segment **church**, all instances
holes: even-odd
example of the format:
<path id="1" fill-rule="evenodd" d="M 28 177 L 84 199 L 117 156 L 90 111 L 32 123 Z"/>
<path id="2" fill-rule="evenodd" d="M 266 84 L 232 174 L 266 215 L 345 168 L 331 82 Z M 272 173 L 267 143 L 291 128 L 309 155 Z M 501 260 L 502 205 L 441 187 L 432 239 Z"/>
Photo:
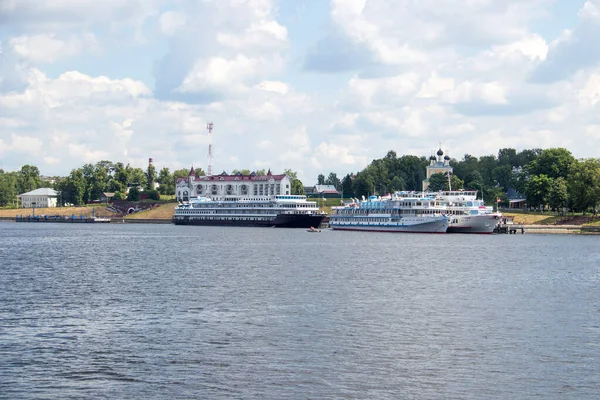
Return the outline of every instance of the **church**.
<path id="1" fill-rule="evenodd" d="M 430 182 L 429 179 L 433 174 L 440 173 L 447 175 L 453 173 L 453 169 L 450 165 L 450 157 L 446 154 L 445 156 L 443 151 L 440 147 L 435 156 L 433 153 L 430 157 L 430 165 L 426 167 L 426 179 L 422 183 L 423 192 L 427 191 Z"/>

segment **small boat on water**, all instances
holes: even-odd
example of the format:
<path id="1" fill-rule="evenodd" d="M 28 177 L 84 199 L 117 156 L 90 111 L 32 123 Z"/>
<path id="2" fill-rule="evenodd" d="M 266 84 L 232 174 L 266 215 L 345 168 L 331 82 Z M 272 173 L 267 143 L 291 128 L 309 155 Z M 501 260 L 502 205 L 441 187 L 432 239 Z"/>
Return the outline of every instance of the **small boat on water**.
<path id="1" fill-rule="evenodd" d="M 321 229 L 316 229 L 313 227 L 309 228 L 311 229 L 307 229 L 307 232 L 312 232 L 314 233 L 321 232 Z"/>

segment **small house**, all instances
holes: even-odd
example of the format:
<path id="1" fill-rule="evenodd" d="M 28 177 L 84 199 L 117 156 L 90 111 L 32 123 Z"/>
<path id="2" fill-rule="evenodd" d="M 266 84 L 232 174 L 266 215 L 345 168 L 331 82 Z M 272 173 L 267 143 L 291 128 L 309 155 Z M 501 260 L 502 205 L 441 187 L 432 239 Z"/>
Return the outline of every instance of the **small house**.
<path id="1" fill-rule="evenodd" d="M 29 192 L 18 195 L 22 208 L 40 208 L 57 207 L 57 201 L 59 192 L 54 190 L 50 188 L 40 188 Z"/>

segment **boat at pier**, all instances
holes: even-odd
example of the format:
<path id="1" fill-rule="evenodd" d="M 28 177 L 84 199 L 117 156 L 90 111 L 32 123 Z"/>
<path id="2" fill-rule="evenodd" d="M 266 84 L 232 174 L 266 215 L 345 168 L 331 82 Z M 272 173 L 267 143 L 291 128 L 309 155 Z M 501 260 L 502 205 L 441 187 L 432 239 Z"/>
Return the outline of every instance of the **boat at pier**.
<path id="1" fill-rule="evenodd" d="M 447 216 L 445 206 L 441 205 L 439 201 L 432 197 L 425 197 L 415 192 L 398 192 L 383 197 L 377 196 L 372 196 L 361 201 L 356 200 L 352 203 L 344 206 L 334 208 L 328 225 L 334 230 L 371 231 L 382 232 L 446 233 L 449 220 Z"/>
<path id="2" fill-rule="evenodd" d="M 307 196 L 291 194 L 291 178 L 285 174 L 275 175 L 269 170 L 266 175 L 259 175 L 254 172 L 247 174 L 237 173 L 230 175 L 224 172 L 219 175 L 195 176 L 195 170 L 191 168 L 188 178 L 180 178 L 176 184 L 176 198 L 180 203 L 175 209 L 172 220 L 177 225 L 241 226 L 303 228 L 319 227 L 327 215 L 318 208 L 317 202 L 307 200 Z"/>
<path id="3" fill-rule="evenodd" d="M 248 197 L 233 197 L 220 200 L 216 200 L 206 197 L 199 197 L 176 206 L 172 221 L 177 225 L 237 226 L 269 227 L 304 228 L 319 227 L 326 214 L 320 211 L 315 201 L 308 201 L 304 195 L 274 195 L 276 196 Z"/>
<path id="4" fill-rule="evenodd" d="M 461 233 L 492 234 L 501 220 L 502 214 L 496 211 L 490 206 L 485 206 L 484 201 L 477 199 L 477 190 L 451 190 L 449 191 L 442 191 L 435 193 L 428 193 L 429 196 L 434 198 L 446 206 L 448 215 L 450 219 L 447 233 Z"/>

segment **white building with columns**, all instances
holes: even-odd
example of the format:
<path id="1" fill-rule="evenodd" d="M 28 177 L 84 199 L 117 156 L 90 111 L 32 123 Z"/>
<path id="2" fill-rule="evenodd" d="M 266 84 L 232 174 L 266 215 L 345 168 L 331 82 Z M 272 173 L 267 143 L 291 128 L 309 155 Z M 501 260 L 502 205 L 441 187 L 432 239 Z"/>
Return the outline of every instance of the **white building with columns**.
<path id="1" fill-rule="evenodd" d="M 247 176 L 240 173 L 229 175 L 224 172 L 220 175 L 204 176 L 196 177 L 192 166 L 188 178 L 179 178 L 176 183 L 175 192 L 177 201 L 188 201 L 194 197 L 209 197 L 215 200 L 219 200 L 270 196 L 279 195 L 287 195 L 291 194 L 291 180 L 286 174 L 273 175 L 270 170 L 265 176 L 260 176 L 253 172 Z"/>

